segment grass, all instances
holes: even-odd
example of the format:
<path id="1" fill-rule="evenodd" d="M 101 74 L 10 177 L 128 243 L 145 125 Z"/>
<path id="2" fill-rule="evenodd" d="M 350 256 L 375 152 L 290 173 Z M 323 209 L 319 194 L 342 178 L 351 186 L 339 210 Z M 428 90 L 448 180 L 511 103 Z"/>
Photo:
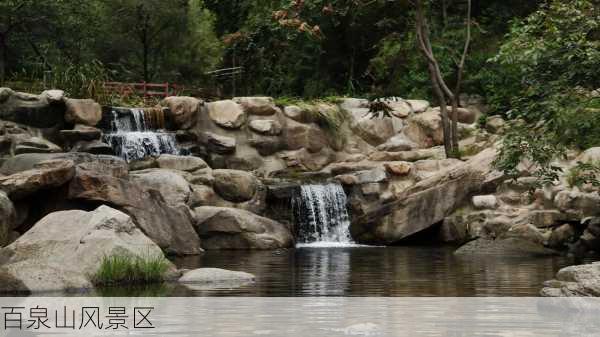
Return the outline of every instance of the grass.
<path id="1" fill-rule="evenodd" d="M 345 121 L 349 119 L 347 114 L 337 107 L 337 104 L 341 103 L 343 98 L 342 97 L 334 96 L 306 100 L 294 97 L 283 96 L 275 99 L 275 104 L 282 107 L 293 105 L 297 106 L 305 111 L 309 115 L 309 120 L 313 121 L 332 136 L 333 138 L 344 137 L 342 131 L 342 127 Z M 330 109 L 321 107 L 318 105 L 334 105 L 335 107 Z"/>
<path id="2" fill-rule="evenodd" d="M 162 282 L 170 263 L 162 256 L 133 257 L 129 255 L 112 255 L 103 257 L 100 267 L 94 278 L 94 283 L 99 286 L 126 285 L 145 284 Z"/>

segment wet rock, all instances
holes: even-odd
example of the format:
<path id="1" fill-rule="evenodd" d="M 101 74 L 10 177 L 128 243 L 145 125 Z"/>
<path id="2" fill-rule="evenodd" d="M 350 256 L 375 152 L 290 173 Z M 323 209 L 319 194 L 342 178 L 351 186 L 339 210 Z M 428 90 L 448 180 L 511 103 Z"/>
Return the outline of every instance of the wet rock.
<path id="1" fill-rule="evenodd" d="M 501 256 L 512 256 L 519 257 L 538 256 L 559 255 L 556 251 L 546 248 L 542 245 L 523 238 L 508 237 L 510 238 L 506 238 L 493 240 L 483 239 L 477 239 L 466 244 L 460 247 L 454 254 L 464 256 L 488 255 Z"/>
<path id="2" fill-rule="evenodd" d="M 214 178 L 214 189 L 223 199 L 234 202 L 242 202 L 250 200 L 256 192 L 257 187 L 259 183 L 255 176 L 248 172 L 233 170 L 213 170 L 212 174 Z"/>
<path id="3" fill-rule="evenodd" d="M 600 297 L 600 261 L 595 263 L 565 267 L 558 272 L 555 280 L 549 281 L 544 283 L 544 287 L 541 291 L 541 295 L 547 297 L 569 297 L 573 296 L 580 297 L 585 296 Z"/>
<path id="4" fill-rule="evenodd" d="M 164 99 L 161 103 L 161 105 L 166 106 L 176 129 L 183 130 L 189 129 L 195 125 L 197 117 L 197 115 L 204 104 L 204 102 L 193 97 L 177 96 L 172 96 Z"/>
<path id="5" fill-rule="evenodd" d="M 7 194 L 12 200 L 24 198 L 42 189 L 61 186 L 71 180 L 75 173 L 75 165 L 73 161 L 65 160 L 51 160 L 36 164 L 34 169 L 25 171 L 8 176 L 0 177 L 0 190 Z"/>
<path id="6" fill-rule="evenodd" d="M 255 276 L 249 273 L 237 271 L 233 271 L 216 268 L 200 268 L 185 272 L 181 278 L 177 282 L 191 284 L 211 284 L 233 286 L 239 286 L 254 282 Z"/>
<path id="7" fill-rule="evenodd" d="M 264 135 L 271 136 L 275 136 L 281 134 L 282 130 L 282 126 L 278 121 L 274 120 L 252 120 L 249 124 L 249 128 L 253 131 Z"/>
<path id="8" fill-rule="evenodd" d="M 85 171 L 77 171 L 77 174 L 69 184 L 68 197 L 72 200 L 83 200 L 107 203 L 116 207 L 130 215 L 136 224 L 148 237 L 169 254 L 184 255 L 194 255 L 201 252 L 199 239 L 192 226 L 192 218 L 189 210 L 185 205 L 170 206 L 164 199 L 161 193 L 152 189 L 146 189 L 145 187 L 127 180 Z"/>
<path id="9" fill-rule="evenodd" d="M 196 225 L 196 229 L 202 239 L 202 247 L 209 250 L 220 249 L 274 249 L 291 247 L 293 243 L 293 238 L 289 229 L 285 226 L 273 220 L 259 216 L 244 210 L 231 208 L 213 207 L 199 207 L 194 209 Z"/>
<path id="10" fill-rule="evenodd" d="M 106 206 L 102 206 L 91 212 L 75 210 L 52 213 L 46 216 L 12 244 L 1 251 L 0 258 L 3 263 L 0 269 L 0 292 L 42 292 L 92 288 L 93 278 L 100 266 L 103 258 L 115 254 L 141 257 L 154 256 L 163 256 L 161 250 L 136 227 L 128 215 Z"/>
<path id="11" fill-rule="evenodd" d="M 190 197 L 191 191 L 189 183 L 179 174 L 175 171 L 164 169 L 148 169 L 150 170 L 137 171 L 130 173 L 130 179 L 142 186 L 160 191 L 166 202 L 171 205 L 186 204 Z"/>
<path id="12" fill-rule="evenodd" d="M 182 156 L 166 154 L 161 154 L 157 159 L 157 163 L 159 168 L 164 169 L 169 169 L 183 171 L 191 172 L 207 168 L 208 166 L 206 162 L 202 159 L 197 157 L 191 156 Z"/>
<path id="13" fill-rule="evenodd" d="M 90 126 L 94 126 L 98 124 L 102 118 L 102 110 L 100 105 L 94 101 L 90 99 L 66 99 L 65 104 L 66 104 L 65 119 L 68 123 L 75 124 L 81 124 Z"/>
<path id="14" fill-rule="evenodd" d="M 273 98 L 269 97 L 237 97 L 232 100 L 241 106 L 247 113 L 252 115 L 269 116 L 274 114 L 278 112 L 278 109 L 275 105 Z"/>
<path id="15" fill-rule="evenodd" d="M 574 238 L 576 233 L 574 227 L 569 224 L 563 224 L 552 231 L 547 245 L 552 248 L 560 249 L 565 247 L 567 243 L 572 242 Z"/>
<path id="16" fill-rule="evenodd" d="M 208 112 L 209 116 L 214 123 L 221 127 L 228 129 L 237 129 L 241 127 L 246 121 L 247 116 L 241 106 L 231 100 L 220 101 L 212 102 L 207 104 Z"/>

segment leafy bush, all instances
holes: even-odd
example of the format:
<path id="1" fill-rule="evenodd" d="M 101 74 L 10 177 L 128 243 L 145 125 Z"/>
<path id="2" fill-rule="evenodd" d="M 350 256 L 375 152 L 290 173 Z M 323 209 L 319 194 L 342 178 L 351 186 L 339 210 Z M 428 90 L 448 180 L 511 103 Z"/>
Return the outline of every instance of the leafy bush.
<path id="1" fill-rule="evenodd" d="M 159 282 L 163 281 L 166 272 L 169 266 L 169 262 L 162 256 L 133 257 L 129 255 L 112 255 L 103 257 L 100 268 L 94 278 L 94 283 L 101 286 L 143 284 Z"/>

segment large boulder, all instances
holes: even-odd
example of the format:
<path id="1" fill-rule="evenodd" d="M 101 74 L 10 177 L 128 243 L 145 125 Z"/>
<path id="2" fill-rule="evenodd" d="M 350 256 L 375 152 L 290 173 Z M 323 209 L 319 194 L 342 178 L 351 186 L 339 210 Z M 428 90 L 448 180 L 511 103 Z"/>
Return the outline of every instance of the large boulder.
<path id="1" fill-rule="evenodd" d="M 21 135 L 17 136 L 13 136 L 13 140 L 15 144 L 14 151 L 14 155 L 29 153 L 57 153 L 62 152 L 62 148 L 55 144 L 45 139 L 38 137 L 33 137 Z"/>
<path id="2" fill-rule="evenodd" d="M 510 237 L 493 240 L 479 238 L 464 245 L 455 251 L 455 255 L 469 256 L 480 255 L 511 256 L 518 257 L 541 256 L 559 255 L 559 252 L 546 248 L 541 244 L 527 239 L 515 237 Z"/>
<path id="3" fill-rule="evenodd" d="M 275 105 L 273 98 L 269 97 L 237 97 L 232 100 L 242 106 L 245 111 L 249 114 L 254 115 L 270 116 L 278 112 L 278 109 Z"/>
<path id="4" fill-rule="evenodd" d="M 222 169 L 213 170 L 214 184 L 214 189 L 223 199 L 234 202 L 242 202 L 250 200 L 255 195 L 259 182 L 253 174 L 243 171 Z"/>
<path id="5" fill-rule="evenodd" d="M 457 121 L 461 123 L 470 124 L 474 123 L 478 117 L 477 113 L 474 109 L 470 109 L 459 107 L 457 109 Z M 449 118 L 450 117 L 452 116 L 452 107 L 448 105 L 447 109 Z M 438 114 L 442 112 L 441 111 L 440 107 L 435 107 L 433 110 L 437 112 Z"/>
<path id="6" fill-rule="evenodd" d="M 90 99 L 66 99 L 65 105 L 66 103 L 65 120 L 72 124 L 81 124 L 89 126 L 94 126 L 98 124 L 102 118 L 102 110 L 101 105 Z"/>
<path id="7" fill-rule="evenodd" d="M 161 103 L 161 105 L 166 106 L 171 115 L 171 119 L 177 129 L 189 129 L 195 124 L 197 115 L 204 103 L 204 102 L 193 97 L 177 96 L 172 96 L 164 99 Z"/>
<path id="8" fill-rule="evenodd" d="M 89 141 L 100 140 L 102 133 L 100 129 L 80 124 L 77 124 L 73 129 L 67 130 L 61 130 L 60 133 L 61 137 L 67 142 L 73 144 L 79 141 Z"/>
<path id="9" fill-rule="evenodd" d="M 549 281 L 544 283 L 544 287 L 541 291 L 541 296 L 552 297 L 578 297 L 587 296 L 600 297 L 600 261 L 595 263 L 565 267 L 558 272 L 555 280 Z"/>
<path id="10" fill-rule="evenodd" d="M 318 152 L 329 144 L 327 136 L 323 130 L 313 123 L 309 124 L 305 124 L 289 120 L 288 120 L 283 132 L 283 136 L 288 150 L 298 150 L 304 148 L 312 153 Z"/>
<path id="11" fill-rule="evenodd" d="M 566 190 L 557 193 L 554 199 L 554 202 L 556 206 L 560 211 L 578 218 L 600 215 L 600 195 L 597 193 L 587 193 L 576 190 Z"/>
<path id="12" fill-rule="evenodd" d="M 388 117 L 382 118 L 372 118 L 366 114 L 368 114 L 368 109 L 356 109 L 352 111 L 353 119 L 351 125 L 351 129 L 361 138 L 366 142 L 373 146 L 377 146 L 382 144 L 389 140 L 394 134 L 394 127 L 392 119 Z"/>
<path id="13" fill-rule="evenodd" d="M 130 177 L 131 181 L 135 182 L 142 186 L 160 191 L 166 202 L 171 205 L 186 204 L 190 198 L 191 190 L 189 183 L 179 174 L 175 171 L 164 169 L 149 169 L 147 170 L 131 172 Z"/>
<path id="14" fill-rule="evenodd" d="M 202 132 L 199 137 L 200 142 L 205 145 L 208 151 L 218 154 L 231 154 L 235 152 L 237 143 L 235 138 L 224 136 L 219 135 L 209 132 Z"/>
<path id="15" fill-rule="evenodd" d="M 428 111 L 415 115 L 408 119 L 407 125 L 403 131 L 404 135 L 411 141 L 423 148 L 427 148 L 438 145 L 442 145 L 444 143 L 442 122 L 439 112 L 432 110 L 428 110 Z"/>
<path id="16" fill-rule="evenodd" d="M 195 217 L 195 226 L 197 231 L 202 239 L 202 247 L 209 250 L 218 249 L 274 249 L 291 247 L 293 244 L 293 237 L 289 229 L 285 226 L 273 220 L 259 216 L 244 210 L 231 208 L 213 207 L 199 207 L 194 209 Z"/>
<path id="17" fill-rule="evenodd" d="M 207 105 L 209 117 L 214 123 L 221 127 L 228 129 L 239 129 L 246 121 L 247 115 L 240 105 L 231 100 L 224 100 L 208 103 Z"/>
<path id="18" fill-rule="evenodd" d="M 496 172 L 493 172 L 492 165 L 497 152 L 493 149 L 488 149 L 475 156 L 467 162 L 446 168 L 405 190 L 392 201 L 377 205 L 364 211 L 357 212 L 353 219 L 351 230 L 353 237 L 360 241 L 390 244 L 426 229 L 442 221 L 468 199 L 473 194 L 497 181 Z"/>
<path id="19" fill-rule="evenodd" d="M 66 183 L 72 179 L 75 173 L 75 164 L 69 160 L 51 160 L 36 164 L 33 169 L 10 175 L 11 176 L 0 177 L 0 190 L 7 194 L 12 199 L 20 199 L 30 195 L 40 190 L 60 186 Z"/>
<path id="20" fill-rule="evenodd" d="M 15 223 L 17 219 L 17 215 L 15 207 L 7 195 L 0 191 L 0 247 L 2 247 L 9 243 L 9 234 L 12 230 Z"/>
<path id="21" fill-rule="evenodd" d="M 138 227 L 167 253 L 179 255 L 195 255 L 201 251 L 199 239 L 192 226 L 192 219 L 189 209 L 185 205 L 170 206 L 164 199 L 161 193 L 152 189 L 147 189 L 143 186 L 123 179 L 88 171 L 78 170 L 76 175 L 70 183 L 68 193 L 69 199 L 99 202 L 113 205 L 131 216 Z"/>
<path id="22" fill-rule="evenodd" d="M 160 248 L 144 235 L 134 224 L 128 215 L 106 206 L 102 206 L 91 212 L 77 210 L 52 213 L 46 216 L 12 244 L 0 251 L 0 292 L 44 292 L 91 288 L 96 274 L 104 257 L 116 254 L 142 258 L 163 256 Z"/>
<path id="23" fill-rule="evenodd" d="M 249 128 L 253 131 L 260 134 L 270 136 L 276 136 L 282 133 L 282 126 L 278 121 L 274 120 L 262 119 L 252 120 L 249 124 Z"/>
<path id="24" fill-rule="evenodd" d="M 0 88 L 0 119 L 40 128 L 48 128 L 64 124 L 64 113 L 65 107 L 61 99 L 57 101 L 53 99 L 46 94 L 38 95 L 28 94 L 14 91 L 8 88 Z"/>

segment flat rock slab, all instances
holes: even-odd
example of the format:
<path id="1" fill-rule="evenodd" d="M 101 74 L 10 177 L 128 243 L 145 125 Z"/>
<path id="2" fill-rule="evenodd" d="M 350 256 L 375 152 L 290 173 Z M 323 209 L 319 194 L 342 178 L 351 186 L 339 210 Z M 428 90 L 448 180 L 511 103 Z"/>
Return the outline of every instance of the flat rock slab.
<path id="1" fill-rule="evenodd" d="M 470 242 L 460 247 L 454 254 L 461 256 L 486 255 L 509 256 L 513 257 L 534 256 L 541 256 L 558 255 L 559 253 L 554 250 L 546 248 L 540 244 L 527 240 L 519 238 L 508 238 L 504 239 L 491 240 L 483 239 L 478 239 Z"/>
<path id="2" fill-rule="evenodd" d="M 233 271 L 216 268 L 199 268 L 185 273 L 178 281 L 181 283 L 195 284 L 202 283 L 250 283 L 255 281 L 255 276 L 249 273 L 237 271 Z"/>

